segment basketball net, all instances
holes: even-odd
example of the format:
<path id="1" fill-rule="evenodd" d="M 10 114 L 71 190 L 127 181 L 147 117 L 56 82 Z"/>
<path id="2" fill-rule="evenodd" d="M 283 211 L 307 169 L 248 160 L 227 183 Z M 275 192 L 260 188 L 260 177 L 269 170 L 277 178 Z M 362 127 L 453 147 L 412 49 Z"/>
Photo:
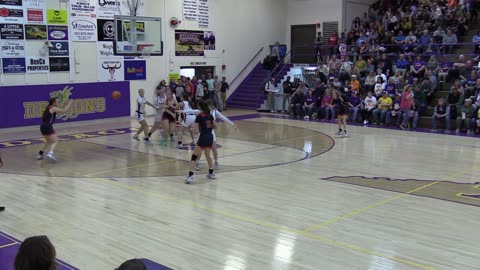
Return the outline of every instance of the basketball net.
<path id="1" fill-rule="evenodd" d="M 130 16 L 137 16 L 137 12 L 139 7 L 140 1 L 141 0 L 127 0 L 127 5 L 129 9 L 130 12 Z"/>

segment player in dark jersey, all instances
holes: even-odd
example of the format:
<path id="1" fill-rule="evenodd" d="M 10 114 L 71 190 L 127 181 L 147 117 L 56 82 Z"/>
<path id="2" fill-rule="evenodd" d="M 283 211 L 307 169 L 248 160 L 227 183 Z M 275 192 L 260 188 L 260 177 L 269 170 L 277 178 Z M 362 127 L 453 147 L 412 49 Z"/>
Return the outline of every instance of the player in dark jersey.
<path id="1" fill-rule="evenodd" d="M 211 114 L 209 105 L 205 101 L 200 101 L 199 106 L 201 113 L 196 117 L 195 122 L 198 126 L 199 133 L 200 133 L 193 153 L 191 159 L 191 167 L 186 179 L 186 184 L 190 184 L 194 179 L 194 171 L 196 163 L 198 156 L 204 152 L 208 163 L 209 169 L 208 179 L 215 179 L 216 177 L 213 168 L 213 164 L 211 156 L 211 148 L 214 142 L 214 138 L 212 132 L 214 128 L 214 118 Z"/>
<path id="2" fill-rule="evenodd" d="M 332 94 L 333 99 L 333 103 L 332 103 L 338 116 L 337 117 L 337 122 L 339 129 L 339 130 L 336 134 L 337 136 L 344 137 L 348 137 L 346 128 L 347 124 L 348 112 L 348 101 L 344 100 L 341 95 L 338 91 L 334 91 Z M 342 128 L 343 125 L 343 130 Z"/>
<path id="3" fill-rule="evenodd" d="M 45 139 L 45 143 L 43 148 L 39 152 L 36 157 L 38 161 L 44 158 L 44 153 L 48 150 L 47 158 L 55 161 L 56 159 L 54 155 L 54 151 L 57 144 L 59 140 L 53 127 L 54 122 L 57 114 L 64 114 L 69 109 L 72 104 L 73 100 L 69 100 L 66 106 L 62 108 L 58 108 L 58 102 L 56 98 L 49 98 L 48 105 L 43 113 L 42 118 L 42 123 L 40 126 L 40 130 Z"/>

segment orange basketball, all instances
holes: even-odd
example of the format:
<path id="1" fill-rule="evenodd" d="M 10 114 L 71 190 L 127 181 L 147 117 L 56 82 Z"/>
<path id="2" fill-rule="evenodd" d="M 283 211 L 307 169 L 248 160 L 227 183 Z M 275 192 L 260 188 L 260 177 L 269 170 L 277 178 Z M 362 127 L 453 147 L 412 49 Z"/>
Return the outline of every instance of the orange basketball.
<path id="1" fill-rule="evenodd" d="M 112 94 L 112 98 L 115 100 L 117 100 L 121 98 L 121 94 L 120 91 L 113 91 Z"/>

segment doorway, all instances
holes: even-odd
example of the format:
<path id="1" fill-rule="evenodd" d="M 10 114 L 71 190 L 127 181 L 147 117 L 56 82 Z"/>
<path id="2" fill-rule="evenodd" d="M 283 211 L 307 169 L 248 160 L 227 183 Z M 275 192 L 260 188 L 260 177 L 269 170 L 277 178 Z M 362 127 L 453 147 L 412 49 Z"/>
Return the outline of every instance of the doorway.
<path id="1" fill-rule="evenodd" d="M 310 25 L 291 25 L 291 46 L 293 50 L 293 56 L 292 63 L 299 63 L 312 64 L 316 63 L 315 41 L 316 37 L 316 27 L 315 23 Z"/>
<path id="2" fill-rule="evenodd" d="M 196 76 L 198 80 L 199 79 L 205 80 L 207 76 L 208 73 L 212 74 L 212 78 L 215 74 L 215 66 L 184 66 L 180 68 L 180 75 L 182 75 L 186 77 L 190 77 Z"/>

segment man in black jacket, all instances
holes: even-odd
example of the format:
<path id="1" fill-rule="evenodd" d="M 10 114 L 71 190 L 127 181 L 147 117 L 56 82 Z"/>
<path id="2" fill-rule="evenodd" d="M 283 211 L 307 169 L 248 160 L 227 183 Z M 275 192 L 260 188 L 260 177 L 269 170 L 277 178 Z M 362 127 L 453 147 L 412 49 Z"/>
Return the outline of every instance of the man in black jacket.
<path id="1" fill-rule="evenodd" d="M 290 81 L 291 77 L 289 76 L 288 75 L 285 81 L 284 81 L 282 85 L 283 87 L 283 100 L 282 104 L 283 112 L 287 114 L 287 110 L 285 110 L 285 104 L 288 103 L 287 108 L 290 106 L 290 97 L 292 93 L 292 87 L 293 83 Z"/>
<path id="2" fill-rule="evenodd" d="M 295 92 L 292 96 L 290 106 L 290 110 L 293 116 L 296 117 L 301 117 L 303 112 L 302 111 L 302 106 L 304 105 L 305 97 L 301 90 L 301 87 L 297 87 L 299 88 L 296 88 Z"/>

